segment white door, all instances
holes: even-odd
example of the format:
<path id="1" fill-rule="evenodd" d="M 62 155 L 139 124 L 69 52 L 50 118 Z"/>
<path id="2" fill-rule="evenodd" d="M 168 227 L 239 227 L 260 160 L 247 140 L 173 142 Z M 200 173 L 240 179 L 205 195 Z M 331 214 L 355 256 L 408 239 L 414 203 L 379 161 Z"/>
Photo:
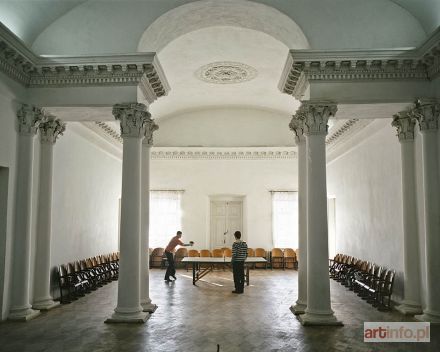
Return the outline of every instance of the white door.
<path id="1" fill-rule="evenodd" d="M 211 201 L 211 249 L 226 247 L 231 247 L 234 240 L 234 236 L 235 231 L 242 231 L 242 201 Z"/>

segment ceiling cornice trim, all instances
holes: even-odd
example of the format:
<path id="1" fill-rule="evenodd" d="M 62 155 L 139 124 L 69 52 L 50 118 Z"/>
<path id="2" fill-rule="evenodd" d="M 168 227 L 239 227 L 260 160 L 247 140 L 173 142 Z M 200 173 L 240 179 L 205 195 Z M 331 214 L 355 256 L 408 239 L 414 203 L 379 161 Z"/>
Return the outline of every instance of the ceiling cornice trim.
<path id="1" fill-rule="evenodd" d="M 0 70 L 10 77 L 27 87 L 33 88 L 62 87 L 107 86 L 135 86 L 139 85 L 149 103 L 160 97 L 168 94 L 170 87 L 157 57 L 156 53 L 140 53 L 104 55 L 70 56 L 37 56 L 18 38 L 6 27 L 0 23 Z"/>
<path id="2" fill-rule="evenodd" d="M 428 40 L 417 49 L 411 48 L 385 49 L 355 50 L 290 50 L 279 84 L 280 91 L 293 96 L 300 100 L 304 94 L 309 82 L 314 81 L 352 82 L 378 80 L 432 80 L 440 74 L 440 28 L 432 34 Z"/>
<path id="3" fill-rule="evenodd" d="M 262 160 L 295 159 L 298 157 L 294 147 L 154 147 L 151 152 L 151 156 L 152 160 Z"/>

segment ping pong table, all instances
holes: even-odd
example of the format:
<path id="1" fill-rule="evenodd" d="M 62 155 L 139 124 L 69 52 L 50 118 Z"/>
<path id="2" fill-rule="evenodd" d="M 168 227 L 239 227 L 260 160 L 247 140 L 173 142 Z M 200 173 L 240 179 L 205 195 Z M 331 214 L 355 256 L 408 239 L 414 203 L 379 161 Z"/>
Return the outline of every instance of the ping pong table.
<path id="1" fill-rule="evenodd" d="M 197 284 L 195 283 L 213 270 L 215 264 L 231 264 L 231 257 L 184 257 L 181 262 L 185 263 L 192 264 L 193 285 Z M 249 264 L 262 263 L 268 262 L 262 257 L 247 257 L 245 261 L 245 280 L 248 287 L 249 285 Z"/>

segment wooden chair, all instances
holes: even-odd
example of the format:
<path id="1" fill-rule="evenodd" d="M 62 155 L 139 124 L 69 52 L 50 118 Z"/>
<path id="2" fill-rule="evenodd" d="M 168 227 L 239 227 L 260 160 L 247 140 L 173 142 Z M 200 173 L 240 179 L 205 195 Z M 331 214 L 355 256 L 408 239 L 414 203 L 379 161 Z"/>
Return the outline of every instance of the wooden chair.
<path id="1" fill-rule="evenodd" d="M 262 257 L 266 259 L 267 261 L 267 254 L 265 249 L 261 248 L 256 248 L 254 253 L 255 255 L 255 257 Z M 265 263 L 257 263 L 255 264 L 255 268 L 263 268 L 267 269 L 267 262 Z"/>
<path id="2" fill-rule="evenodd" d="M 76 298 L 73 292 L 73 289 L 70 283 L 70 278 L 67 272 L 67 270 L 66 266 L 62 264 L 58 268 L 58 278 L 60 293 L 60 302 L 64 304 L 65 303 L 71 303 L 72 300 L 76 299 Z"/>
<path id="3" fill-rule="evenodd" d="M 194 249 L 190 249 L 189 251 L 188 249 L 188 257 L 200 257 L 200 255 L 199 251 Z M 186 263 L 186 270 L 188 271 L 189 268 L 192 269 L 192 264 L 190 264 Z"/>
<path id="4" fill-rule="evenodd" d="M 211 256 L 211 251 L 207 249 L 204 249 L 200 250 L 200 257 L 211 257 L 212 255 Z"/>
<path id="5" fill-rule="evenodd" d="M 278 268 L 284 268 L 284 256 L 283 251 L 279 248 L 273 248 L 271 252 L 271 269 Z"/>
<path id="6" fill-rule="evenodd" d="M 183 247 L 182 247 L 178 249 L 177 250 L 175 254 L 175 266 L 176 268 L 180 266 L 181 266 L 182 262 L 181 264 L 183 258 L 188 256 L 188 252 L 187 248 Z"/>
<path id="7" fill-rule="evenodd" d="M 296 258 L 296 252 L 291 248 L 285 248 L 283 253 L 284 257 L 283 264 L 283 271 L 286 267 L 287 268 L 295 269 L 297 261 Z"/>
<path id="8" fill-rule="evenodd" d="M 212 252 L 212 257 L 223 257 L 223 249 L 213 249 Z"/>
<path id="9" fill-rule="evenodd" d="M 164 248 L 160 247 L 158 247 L 153 250 L 153 251 L 150 258 L 151 262 L 151 267 L 156 268 L 161 268 L 163 264 Z"/>
<path id="10" fill-rule="evenodd" d="M 207 249 L 204 249 L 200 250 L 200 257 L 212 257 L 211 251 Z M 210 264 L 200 264 L 200 267 L 203 268 L 209 267 L 212 265 Z"/>
<path id="11" fill-rule="evenodd" d="M 247 252 L 247 256 L 249 257 L 253 257 L 257 256 L 255 254 L 255 250 L 252 248 L 248 248 Z M 249 268 L 254 269 L 255 267 L 255 263 L 251 264 L 248 264 Z"/>
<path id="12" fill-rule="evenodd" d="M 393 270 L 388 270 L 384 280 L 379 282 L 378 303 L 378 309 L 382 311 L 383 310 L 391 310 L 391 296 L 393 291 L 393 287 L 395 276 L 395 271 Z M 385 298 L 387 298 L 386 302 Z"/>
<path id="13" fill-rule="evenodd" d="M 226 257 L 232 257 L 232 249 L 230 248 L 225 248 L 223 252 L 223 255 Z"/>

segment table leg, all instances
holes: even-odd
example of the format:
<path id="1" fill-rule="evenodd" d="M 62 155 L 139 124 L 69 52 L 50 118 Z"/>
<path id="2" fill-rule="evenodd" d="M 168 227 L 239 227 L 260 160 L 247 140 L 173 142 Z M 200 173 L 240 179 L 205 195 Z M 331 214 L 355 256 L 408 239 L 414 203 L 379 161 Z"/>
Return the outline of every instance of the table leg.
<path id="1" fill-rule="evenodd" d="M 249 269 L 249 265 L 246 265 L 246 283 L 248 287 L 249 285 L 249 280 L 250 282 L 249 277 L 249 271 L 250 273 Z"/>
<path id="2" fill-rule="evenodd" d="M 193 285 L 195 285 L 196 279 L 195 281 L 196 273 L 196 263 L 194 263 L 192 264 L 193 280 Z"/>

